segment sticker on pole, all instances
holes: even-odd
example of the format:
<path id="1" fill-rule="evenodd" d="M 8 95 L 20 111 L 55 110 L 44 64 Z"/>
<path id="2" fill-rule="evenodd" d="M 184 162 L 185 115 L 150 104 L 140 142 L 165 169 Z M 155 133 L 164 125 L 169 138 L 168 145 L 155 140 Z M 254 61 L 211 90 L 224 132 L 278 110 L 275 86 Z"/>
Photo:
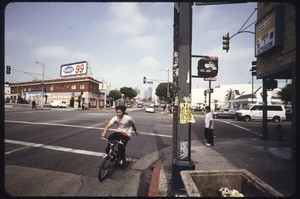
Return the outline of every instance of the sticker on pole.
<path id="1" fill-rule="evenodd" d="M 188 102 L 184 103 L 180 103 L 180 124 L 193 123 L 195 123 L 195 120 L 192 114 L 191 107 L 191 103 L 187 103 Z"/>

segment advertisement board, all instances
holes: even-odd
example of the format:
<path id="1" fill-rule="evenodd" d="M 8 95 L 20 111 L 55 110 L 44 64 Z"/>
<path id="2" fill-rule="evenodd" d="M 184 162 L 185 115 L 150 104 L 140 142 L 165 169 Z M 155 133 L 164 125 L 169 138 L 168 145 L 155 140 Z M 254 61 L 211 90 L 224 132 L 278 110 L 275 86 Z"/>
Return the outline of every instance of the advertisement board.
<path id="1" fill-rule="evenodd" d="M 86 61 L 82 61 L 84 62 L 79 62 L 67 64 L 61 65 L 60 74 L 61 77 L 71 76 L 78 75 L 83 75 L 87 73 L 87 69 L 88 65 Z"/>
<path id="2" fill-rule="evenodd" d="M 283 15 L 284 9 L 280 6 L 275 6 L 274 9 L 265 16 L 258 21 L 255 26 L 255 56 L 259 56 L 259 55 L 264 53 L 276 46 L 279 46 L 283 44 Z"/>

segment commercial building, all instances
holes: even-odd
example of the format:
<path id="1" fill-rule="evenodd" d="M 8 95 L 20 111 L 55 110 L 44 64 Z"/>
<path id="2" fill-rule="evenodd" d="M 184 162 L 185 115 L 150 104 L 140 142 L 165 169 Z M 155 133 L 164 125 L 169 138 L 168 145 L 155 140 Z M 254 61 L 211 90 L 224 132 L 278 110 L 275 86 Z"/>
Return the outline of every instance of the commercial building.
<path id="1" fill-rule="evenodd" d="M 50 103 L 52 101 L 66 101 L 67 105 L 71 107 L 80 107 L 84 104 L 88 104 L 90 108 L 102 108 L 106 106 L 106 104 L 110 104 L 109 100 L 106 99 L 105 86 L 99 81 L 89 76 L 85 76 L 81 77 L 72 77 L 57 79 L 45 80 L 43 86 L 41 81 L 35 81 L 25 82 L 9 83 L 10 91 L 9 99 L 6 99 L 6 102 L 17 103 L 30 103 L 34 99 L 37 103 L 39 105 Z M 45 94 L 43 99 L 42 94 Z M 42 101 L 44 98 L 44 102 Z"/>

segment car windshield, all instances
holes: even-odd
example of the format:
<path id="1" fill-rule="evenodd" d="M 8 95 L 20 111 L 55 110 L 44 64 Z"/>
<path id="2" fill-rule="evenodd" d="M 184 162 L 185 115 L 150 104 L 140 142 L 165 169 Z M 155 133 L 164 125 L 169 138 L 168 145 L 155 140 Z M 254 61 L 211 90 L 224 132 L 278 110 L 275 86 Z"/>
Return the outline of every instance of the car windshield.
<path id="1" fill-rule="evenodd" d="M 248 110 L 253 106 L 251 105 L 247 105 L 241 109 L 245 110 Z"/>

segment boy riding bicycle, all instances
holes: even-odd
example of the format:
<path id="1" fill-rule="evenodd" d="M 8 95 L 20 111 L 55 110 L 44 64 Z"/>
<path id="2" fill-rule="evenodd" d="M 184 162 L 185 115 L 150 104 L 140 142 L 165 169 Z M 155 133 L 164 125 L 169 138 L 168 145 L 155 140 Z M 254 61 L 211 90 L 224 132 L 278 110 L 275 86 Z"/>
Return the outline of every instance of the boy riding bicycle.
<path id="1" fill-rule="evenodd" d="M 106 137 L 106 134 L 109 129 L 113 124 L 117 124 L 117 130 L 108 137 L 109 140 L 125 140 L 125 141 L 124 145 L 119 145 L 120 157 L 121 158 L 120 165 L 122 166 L 125 162 L 125 147 L 131 136 L 131 132 L 134 131 L 136 135 L 138 135 L 133 119 L 129 116 L 125 114 L 126 108 L 125 106 L 117 106 L 116 109 L 116 113 L 117 115 L 113 117 L 110 121 L 105 127 L 102 134 L 101 133 L 101 137 Z M 109 144 L 106 149 L 106 154 L 108 154 L 109 150 Z"/>

